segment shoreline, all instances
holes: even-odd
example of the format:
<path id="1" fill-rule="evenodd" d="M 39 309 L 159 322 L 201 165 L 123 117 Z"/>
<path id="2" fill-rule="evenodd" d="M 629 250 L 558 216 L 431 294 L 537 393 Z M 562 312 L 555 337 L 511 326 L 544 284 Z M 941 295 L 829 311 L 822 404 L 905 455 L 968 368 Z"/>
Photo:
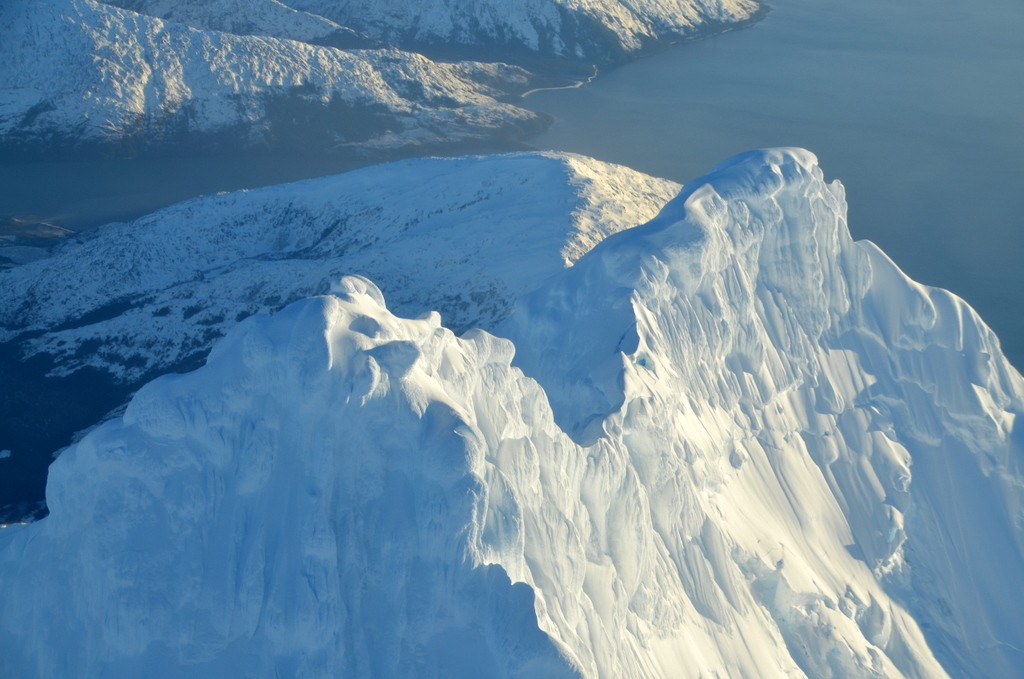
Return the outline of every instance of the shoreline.
<path id="1" fill-rule="evenodd" d="M 540 87 L 528 90 L 519 95 L 519 99 L 524 99 L 538 92 L 574 89 L 578 89 L 592 82 L 598 77 L 599 73 L 598 67 L 595 63 L 592 67 L 593 71 L 591 75 L 584 80 L 579 80 L 569 84 L 560 86 Z"/>
<path id="2" fill-rule="evenodd" d="M 74 234 L 84 233 L 110 223 L 131 221 L 174 204 L 214 193 L 239 191 L 345 173 L 368 166 L 422 157 L 456 157 L 532 150 L 525 140 L 539 134 L 540 130 L 530 130 L 525 134 L 496 135 L 492 138 L 439 144 L 411 146 L 368 154 L 319 154 L 247 152 L 189 155 L 157 155 L 134 157 L 72 157 L 7 160 L 0 162 L 0 169 L 12 177 L 0 195 L 0 225 L 23 223 L 42 224 Z M 24 236 L 9 227 L 11 236 Z M 0 257 L 6 243 L 0 239 Z M 54 238 L 49 241 L 55 243 L 64 238 Z"/>
<path id="3" fill-rule="evenodd" d="M 760 2 L 757 10 L 746 19 L 735 22 L 711 22 L 703 24 L 686 34 L 673 34 L 651 40 L 635 51 L 626 53 L 620 58 L 601 63 L 590 63 L 591 75 L 581 80 L 574 80 L 566 84 L 554 85 L 545 85 L 533 88 L 519 94 L 512 100 L 522 100 L 539 92 L 578 89 L 593 82 L 599 75 L 611 72 L 621 67 L 678 46 L 705 40 L 736 31 L 751 28 L 766 18 L 774 9 L 769 3 Z M 581 66 L 576 60 L 548 56 L 534 55 L 533 64 L 516 64 L 528 69 L 536 68 L 539 61 L 548 71 L 543 74 L 533 74 L 537 82 L 548 82 L 553 78 L 557 78 L 559 72 L 578 72 Z"/>

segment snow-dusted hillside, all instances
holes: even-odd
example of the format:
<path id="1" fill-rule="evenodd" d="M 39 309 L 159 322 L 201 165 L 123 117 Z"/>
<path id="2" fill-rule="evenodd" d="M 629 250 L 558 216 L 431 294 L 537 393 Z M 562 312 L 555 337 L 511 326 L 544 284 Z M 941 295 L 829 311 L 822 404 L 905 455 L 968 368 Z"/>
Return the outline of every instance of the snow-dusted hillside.
<path id="1" fill-rule="evenodd" d="M 51 354 L 64 375 L 86 365 L 108 370 L 128 382 L 155 370 L 167 370 L 193 355 L 206 353 L 213 342 L 241 318 L 257 312 L 275 310 L 296 299 L 324 292 L 343 273 L 358 273 L 372 277 L 384 289 L 396 311 L 415 315 L 437 308 L 450 327 L 491 326 L 507 314 L 516 298 L 573 261 L 610 233 L 645 222 L 679 190 L 677 184 L 578 156 L 555 154 L 526 154 L 456 159 L 418 159 L 370 167 L 337 176 L 197 199 L 165 209 L 132 223 L 107 226 L 65 245 L 49 258 L 0 272 L 0 343 L 28 333 L 23 352 Z"/>
<path id="2" fill-rule="evenodd" d="M 136 395 L 123 417 L 104 424 L 54 462 L 48 488 L 50 518 L 0 531 L 0 673 L 11 675 L 170 675 L 517 676 L 995 677 L 1020 675 L 1024 642 L 1024 534 L 1021 414 L 1024 380 L 1003 358 L 996 339 L 965 303 L 947 292 L 913 284 L 873 245 L 850 240 L 841 186 L 827 183 L 809 152 L 781 150 L 746 154 L 692 183 L 648 225 L 613 235 L 521 302 L 499 329 L 512 343 L 477 330 L 456 338 L 435 314 L 404 321 L 386 311 L 381 293 L 364 278 L 344 278 L 328 296 L 299 301 L 275 316 L 250 318 L 218 344 L 204 369 L 154 381 Z"/>
<path id="3" fill-rule="evenodd" d="M 723 25 L 752 18 L 759 6 L 755 0 L 522 0 L 515 2 L 498 0 L 284 0 L 288 5 L 335 21 L 392 43 L 418 45 L 466 46 L 493 50 L 495 46 L 599 61 L 618 58 L 656 40 L 690 33 L 707 24 Z"/>
<path id="4" fill-rule="evenodd" d="M 328 44 L 356 42 L 367 42 L 367 38 L 350 29 L 323 17 L 294 9 L 279 0 L 103 0 L 104 4 L 115 6 L 167 20 L 199 28 L 242 35 L 255 35 L 287 39 L 316 44 Z"/>
<path id="5" fill-rule="evenodd" d="M 87 0 L 6 0 L 0 9 L 0 146 L 48 149 L 57 146 L 147 149 L 182 142 L 282 149 L 353 150 L 386 149 L 521 135 L 541 125 L 535 114 L 494 99 L 525 86 L 527 72 L 504 64 L 438 64 L 418 55 L 392 50 L 345 51 L 286 40 L 202 31 Z"/>

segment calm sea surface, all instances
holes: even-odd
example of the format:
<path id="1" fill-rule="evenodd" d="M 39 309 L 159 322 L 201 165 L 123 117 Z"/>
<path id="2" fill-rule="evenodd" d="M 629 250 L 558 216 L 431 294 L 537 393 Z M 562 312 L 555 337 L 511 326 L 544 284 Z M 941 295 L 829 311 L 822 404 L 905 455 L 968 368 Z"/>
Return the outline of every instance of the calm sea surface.
<path id="1" fill-rule="evenodd" d="M 601 75 L 584 88 L 536 93 L 526 100 L 528 105 L 557 119 L 548 132 L 530 142 L 537 147 L 575 151 L 685 183 L 736 152 L 766 146 L 802 146 L 816 152 L 828 178 L 839 178 L 847 188 L 850 227 L 855 237 L 875 241 L 915 280 L 951 289 L 972 304 L 1000 336 L 1005 350 L 1018 369 L 1024 367 L 1024 22 L 1024 3 L 1019 0 L 857 0 L 775 0 L 766 19 L 748 29 L 678 46 Z"/>

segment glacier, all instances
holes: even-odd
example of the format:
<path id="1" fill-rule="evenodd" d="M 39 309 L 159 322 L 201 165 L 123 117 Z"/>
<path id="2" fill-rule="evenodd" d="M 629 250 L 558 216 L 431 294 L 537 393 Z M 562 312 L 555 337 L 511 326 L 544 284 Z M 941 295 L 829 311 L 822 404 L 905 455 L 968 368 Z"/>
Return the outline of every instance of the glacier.
<path id="1" fill-rule="evenodd" d="M 455 335 L 435 312 L 402 319 L 387 309 L 382 291 L 365 277 L 343 276 L 322 294 L 243 321 L 218 342 L 202 369 L 153 381 L 136 393 L 124 414 L 97 427 L 53 462 L 47 488 L 50 517 L 0 530 L 0 673 L 12 676 L 161 675 L 588 676 L 924 677 L 1018 675 L 1024 669 L 1021 576 L 1024 572 L 1024 435 L 1016 420 L 1024 405 L 1024 378 L 1003 358 L 997 339 L 962 299 L 912 282 L 874 245 L 850 239 L 842 185 L 826 182 L 813 154 L 793 148 L 744 153 L 689 184 L 647 224 L 613 234 L 518 299 L 490 328 Z"/>
<path id="2" fill-rule="evenodd" d="M 391 49 L 343 50 L 286 39 L 202 30 L 89 0 L 10 0 L 0 5 L 0 143 L 5 152 L 136 154 L 177 150 L 186 147 L 378 154 L 405 148 L 520 137 L 543 127 L 542 117 L 502 100 L 526 88 L 531 76 L 523 69 L 502 63 L 437 63 L 417 54 Z"/>

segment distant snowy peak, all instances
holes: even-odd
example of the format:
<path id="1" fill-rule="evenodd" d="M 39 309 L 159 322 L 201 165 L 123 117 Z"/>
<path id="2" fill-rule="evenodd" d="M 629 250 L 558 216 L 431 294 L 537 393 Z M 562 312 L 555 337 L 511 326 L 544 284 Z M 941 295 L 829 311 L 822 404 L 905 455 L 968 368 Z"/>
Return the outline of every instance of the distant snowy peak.
<path id="1" fill-rule="evenodd" d="M 396 310 L 414 315 L 440 309 L 446 324 L 461 331 L 474 325 L 492 326 L 509 312 L 515 299 L 583 255 L 607 235 L 647 220 L 679 189 L 677 184 L 572 154 L 521 154 L 490 157 L 409 160 L 287 185 L 201 198 L 169 208 L 129 224 L 111 225 L 65 245 L 50 258 L 0 272 L 0 342 L 24 335 L 22 347 L 26 354 L 48 353 L 65 375 L 89 364 L 131 381 L 154 370 L 166 370 L 195 355 L 204 355 L 214 340 L 248 314 L 278 309 L 296 299 L 327 291 L 331 281 L 345 273 L 361 273 L 378 281 Z"/>
<path id="2" fill-rule="evenodd" d="M 524 87 L 529 77 L 525 71 L 502 64 L 440 64 L 414 54 L 390 50 L 345 51 L 293 41 L 198 30 L 87 0 L 10 0 L 0 5 L 0 24 L 9 39 L 0 40 L 0 145 L 10 148 L 94 147 L 144 150 L 172 143 L 302 149 L 365 151 L 520 135 L 541 125 L 537 115 L 495 99 Z"/>
<path id="3" fill-rule="evenodd" d="M 460 49 L 481 59 L 493 60 L 494 55 L 511 52 L 541 53 L 552 56 L 601 61 L 617 60 L 653 42 L 691 34 L 709 26 L 721 27 L 750 19 L 760 7 L 756 0 L 520 0 L 511 3 L 504 0 L 218 0 L 104 0 L 109 4 L 202 28 L 245 34 L 285 37 L 307 42 L 348 46 L 373 38 L 389 44 L 418 48 Z"/>
<path id="4" fill-rule="evenodd" d="M 317 14 L 395 44 L 474 47 L 480 50 L 502 48 L 601 61 L 618 59 L 656 40 L 689 34 L 707 25 L 726 25 L 751 18 L 760 6 L 755 0 L 530 0 L 511 2 L 495 0 L 285 0 L 290 6 Z"/>
<path id="5" fill-rule="evenodd" d="M 0 66 L 0 147 L 10 152 L 92 152 L 136 154 L 175 148 L 279 149 L 342 153 L 381 153 L 409 147 L 521 138 L 544 127 L 546 118 L 506 102 L 528 88 L 532 75 L 503 63 L 442 63 L 396 49 L 350 49 L 384 44 L 436 49 L 440 54 L 467 53 L 492 62 L 503 55 L 542 54 L 597 61 L 617 60 L 658 39 L 690 33 L 707 24 L 728 24 L 752 17 L 758 6 L 753 0 L 597 0 L 581 4 L 567 0 L 382 2 L 307 0 L 216 0 L 212 2 L 155 0 L 8 0 L 0 5 Z"/>

